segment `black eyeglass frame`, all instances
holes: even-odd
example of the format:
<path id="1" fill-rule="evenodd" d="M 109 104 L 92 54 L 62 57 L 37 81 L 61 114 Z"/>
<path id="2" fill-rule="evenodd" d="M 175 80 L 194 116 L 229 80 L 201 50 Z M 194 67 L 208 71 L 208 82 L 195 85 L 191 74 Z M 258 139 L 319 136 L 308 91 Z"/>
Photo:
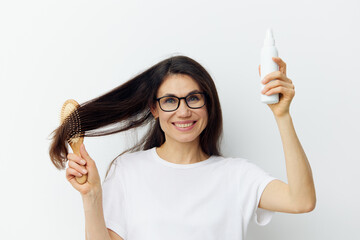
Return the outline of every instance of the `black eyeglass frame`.
<path id="1" fill-rule="evenodd" d="M 159 102 L 160 109 L 165 112 L 171 112 L 175 111 L 179 108 L 181 100 L 184 99 L 185 102 L 187 106 L 191 109 L 197 109 L 201 108 L 205 106 L 207 101 L 206 100 L 207 94 L 204 92 L 194 92 L 196 93 L 191 93 L 184 97 L 179 97 L 181 98 L 172 95 L 170 96 L 165 96 L 158 98 L 154 99 L 158 102 Z M 178 103 L 177 107 L 173 110 L 166 110 L 162 109 L 160 102 L 161 98 L 172 97 L 173 97 L 178 99 Z M 202 106 L 198 107 L 190 107 L 186 99 L 188 97 L 195 94 L 200 94 L 204 95 L 204 104 Z"/>

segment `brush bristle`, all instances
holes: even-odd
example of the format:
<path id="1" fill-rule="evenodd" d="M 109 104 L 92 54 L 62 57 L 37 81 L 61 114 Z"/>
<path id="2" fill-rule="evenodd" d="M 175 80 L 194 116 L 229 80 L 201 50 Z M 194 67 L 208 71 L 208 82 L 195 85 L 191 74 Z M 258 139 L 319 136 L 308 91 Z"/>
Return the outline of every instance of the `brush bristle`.
<path id="1" fill-rule="evenodd" d="M 79 105 L 75 100 L 71 99 L 68 99 L 63 105 L 61 111 L 60 118 L 60 122 L 62 125 L 65 121 L 69 121 L 71 131 L 69 133 L 70 138 L 68 139 L 68 143 L 71 144 L 77 143 L 80 139 L 81 135 L 80 136 L 81 131 L 80 118 L 77 109 Z"/>

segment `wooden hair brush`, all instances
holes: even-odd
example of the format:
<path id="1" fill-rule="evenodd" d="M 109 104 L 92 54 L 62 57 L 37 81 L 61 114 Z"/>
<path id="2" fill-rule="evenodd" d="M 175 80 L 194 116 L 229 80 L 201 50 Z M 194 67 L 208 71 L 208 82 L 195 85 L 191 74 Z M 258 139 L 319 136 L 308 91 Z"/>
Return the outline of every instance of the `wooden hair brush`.
<path id="1" fill-rule="evenodd" d="M 61 110 L 60 119 L 60 123 L 62 124 L 66 121 L 68 121 L 69 128 L 68 137 L 68 143 L 72 149 L 74 154 L 79 155 L 77 156 L 81 157 L 80 150 L 80 148 L 83 142 L 84 137 L 81 134 L 81 124 L 79 115 L 77 110 L 79 106 L 79 105 L 75 100 L 71 99 L 68 99 L 63 105 Z M 84 184 L 87 180 L 87 174 L 84 174 L 80 177 L 76 177 L 76 181 L 80 184 Z"/>

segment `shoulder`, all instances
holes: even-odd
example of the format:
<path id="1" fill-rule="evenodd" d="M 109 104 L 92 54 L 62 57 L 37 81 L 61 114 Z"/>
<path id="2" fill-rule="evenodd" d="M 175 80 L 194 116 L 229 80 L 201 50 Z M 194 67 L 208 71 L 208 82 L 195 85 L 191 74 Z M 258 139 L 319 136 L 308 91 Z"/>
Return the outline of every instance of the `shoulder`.
<path id="1" fill-rule="evenodd" d="M 150 150 L 144 150 L 133 152 L 127 152 L 121 155 L 116 158 L 115 163 L 116 165 L 120 165 L 123 167 L 129 167 L 135 165 L 142 164 L 148 160 L 152 155 L 152 149 L 148 149 Z"/>
<path id="2" fill-rule="evenodd" d="M 245 175 L 252 175 L 257 173 L 260 174 L 264 173 L 263 169 L 258 166 L 255 162 L 251 161 L 248 159 L 240 157 L 219 157 L 227 160 L 228 169 L 230 169 L 238 174 Z"/>
<path id="3" fill-rule="evenodd" d="M 219 158 L 227 161 L 227 164 L 233 167 L 246 168 L 250 167 L 254 165 L 251 161 L 245 158 L 237 157 L 232 157 L 216 156 Z"/>
<path id="4" fill-rule="evenodd" d="M 124 176 L 130 174 L 134 174 L 140 167 L 140 169 L 144 167 L 144 163 L 150 161 L 147 161 L 151 155 L 151 149 L 149 150 L 140 151 L 132 152 L 126 152 L 116 157 L 109 167 L 109 171 L 107 176 L 105 180 L 106 181 L 110 179 L 116 179 L 121 180 Z"/>

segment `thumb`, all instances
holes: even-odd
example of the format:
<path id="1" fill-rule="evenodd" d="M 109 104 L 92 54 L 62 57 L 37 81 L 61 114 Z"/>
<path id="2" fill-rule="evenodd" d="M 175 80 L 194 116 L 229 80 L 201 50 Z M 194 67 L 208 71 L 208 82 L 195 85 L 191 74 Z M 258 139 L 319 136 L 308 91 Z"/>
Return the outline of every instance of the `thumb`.
<path id="1" fill-rule="evenodd" d="M 258 68 L 259 72 L 259 76 L 261 77 L 261 66 L 260 64 Z"/>
<path id="2" fill-rule="evenodd" d="M 82 158 L 86 160 L 86 162 L 90 162 L 93 161 L 89 155 L 85 148 L 85 146 L 82 142 L 82 145 L 80 147 L 80 153 Z"/>

